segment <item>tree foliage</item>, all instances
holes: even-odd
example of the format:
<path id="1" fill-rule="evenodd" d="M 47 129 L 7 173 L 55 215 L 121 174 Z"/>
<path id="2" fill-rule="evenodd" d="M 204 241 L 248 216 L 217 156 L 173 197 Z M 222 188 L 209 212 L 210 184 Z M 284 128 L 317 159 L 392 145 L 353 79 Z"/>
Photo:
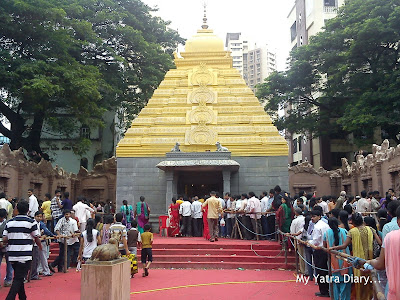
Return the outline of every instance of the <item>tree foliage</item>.
<path id="1" fill-rule="evenodd" d="M 337 17 L 327 21 L 324 30 L 311 38 L 309 44 L 298 48 L 292 51 L 289 60 L 289 67 L 287 71 L 272 74 L 258 89 L 258 98 L 268 100 L 265 108 L 273 115 L 275 123 L 279 129 L 285 129 L 293 133 L 310 133 L 315 136 L 332 135 L 353 133 L 353 137 L 358 144 L 370 143 L 375 129 L 380 128 L 387 137 L 399 143 L 398 135 L 400 131 L 398 115 L 400 111 L 399 43 L 400 39 L 400 0 L 348 0 L 343 7 L 339 9 Z M 278 116 L 278 109 L 287 108 L 286 116 Z"/>
<path id="2" fill-rule="evenodd" d="M 102 114 L 108 110 L 123 111 L 129 122 L 140 111 L 162 79 L 166 71 L 172 67 L 172 52 L 178 44 L 183 42 L 177 32 L 168 28 L 169 23 L 151 14 L 155 11 L 138 0 L 1 0 L 0 4 L 0 84 L 1 92 L 0 115 L 11 123 L 11 130 L 0 124 L 0 133 L 10 138 L 12 149 L 23 147 L 29 151 L 35 150 L 41 154 L 40 141 L 44 124 L 54 132 L 75 139 L 74 143 L 80 142 L 75 136 L 80 126 L 103 126 Z M 87 148 L 87 141 L 81 139 L 83 146 Z M 75 145 L 74 149 L 81 149 Z"/>

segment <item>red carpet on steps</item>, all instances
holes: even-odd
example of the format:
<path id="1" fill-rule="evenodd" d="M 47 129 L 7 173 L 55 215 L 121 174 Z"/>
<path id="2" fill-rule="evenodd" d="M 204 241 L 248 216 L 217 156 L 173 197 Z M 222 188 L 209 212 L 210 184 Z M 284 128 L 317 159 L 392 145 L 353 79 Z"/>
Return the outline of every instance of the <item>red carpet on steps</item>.
<path id="1" fill-rule="evenodd" d="M 267 299 L 303 299 L 316 299 L 313 294 L 318 291 L 318 287 L 311 282 L 307 285 L 295 282 L 296 278 L 293 271 L 269 270 L 280 268 L 291 267 L 294 262 L 294 257 L 289 255 L 287 267 L 285 263 L 281 247 L 277 242 L 261 241 L 246 241 L 226 239 L 221 239 L 217 242 L 212 243 L 201 238 L 165 238 L 155 235 L 153 252 L 154 262 L 151 267 L 160 269 L 150 269 L 150 277 L 141 277 L 142 270 L 131 281 L 131 299 Z M 57 273 L 50 277 L 44 277 L 39 281 L 33 281 L 25 285 L 28 299 L 53 300 L 80 299 L 80 274 L 71 268 L 67 274 Z M 10 288 L 1 287 L 0 292 L 0 299 L 4 299 Z M 54 244 L 50 261 L 52 261 L 57 251 L 56 243 Z M 5 270 L 4 262 L 1 266 L 1 274 L 4 278 Z"/>
<path id="2" fill-rule="evenodd" d="M 182 268 L 205 269 L 235 269 L 239 268 L 248 269 L 276 269 L 280 268 L 289 269 L 294 269 L 295 257 L 288 255 L 288 264 L 286 265 L 283 251 L 281 246 L 278 242 L 264 241 L 252 241 L 228 239 L 222 238 L 215 242 L 210 242 L 202 238 L 168 238 L 156 236 L 153 247 L 154 264 L 153 268 Z"/>
<path id="3" fill-rule="evenodd" d="M 277 299 L 282 300 L 305 299 L 318 299 L 313 294 L 319 290 L 317 286 L 312 282 L 307 285 L 295 282 L 295 277 L 292 271 L 266 270 L 257 271 L 251 270 L 240 271 L 236 270 L 203 270 L 177 269 L 173 270 L 165 269 L 150 269 L 149 277 L 141 277 L 141 271 L 131 281 L 131 299 L 140 300 L 159 300 L 172 299 L 176 300 L 193 299 L 215 300 L 232 299 L 238 300 L 245 299 Z M 80 300 L 80 274 L 71 269 L 67 274 L 57 273 L 50 277 L 45 277 L 39 281 L 33 281 L 25 284 L 26 293 L 29 300 Z M 1 287 L 0 292 L 0 299 L 5 299 L 10 288 Z M 4 275 L 5 267 L 2 263 L 1 274 Z M 262 281 L 258 283 L 248 283 L 253 281 Z M 235 283 L 231 282 L 245 282 L 243 283 Z"/>

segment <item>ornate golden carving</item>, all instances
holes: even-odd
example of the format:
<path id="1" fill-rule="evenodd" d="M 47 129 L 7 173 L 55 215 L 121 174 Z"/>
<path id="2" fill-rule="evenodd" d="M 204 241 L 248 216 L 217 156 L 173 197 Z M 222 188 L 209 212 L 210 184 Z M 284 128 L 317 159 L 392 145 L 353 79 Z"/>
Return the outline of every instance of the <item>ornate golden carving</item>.
<path id="1" fill-rule="evenodd" d="M 201 63 L 199 67 L 193 70 L 193 72 L 190 77 L 190 83 L 193 85 L 212 85 L 214 82 L 214 76 L 213 72 L 209 69 L 207 67 L 205 63 Z"/>
<path id="2" fill-rule="evenodd" d="M 208 88 L 204 85 L 200 85 L 200 87 L 193 90 L 188 96 L 188 103 L 198 104 L 202 103 L 209 104 L 216 103 L 217 96 L 215 92 Z"/>
<path id="3" fill-rule="evenodd" d="M 216 132 L 212 130 L 208 127 L 206 125 L 204 122 L 200 122 L 198 126 L 191 130 L 187 132 L 186 137 L 186 143 L 190 145 L 196 144 L 199 145 L 208 145 L 215 144 L 216 142 L 217 136 Z"/>
<path id="4" fill-rule="evenodd" d="M 210 124 L 215 122 L 216 117 L 214 111 L 211 109 L 205 106 L 199 106 L 193 110 L 188 113 L 188 119 L 189 123 L 196 124 L 202 123 L 206 124 Z"/>

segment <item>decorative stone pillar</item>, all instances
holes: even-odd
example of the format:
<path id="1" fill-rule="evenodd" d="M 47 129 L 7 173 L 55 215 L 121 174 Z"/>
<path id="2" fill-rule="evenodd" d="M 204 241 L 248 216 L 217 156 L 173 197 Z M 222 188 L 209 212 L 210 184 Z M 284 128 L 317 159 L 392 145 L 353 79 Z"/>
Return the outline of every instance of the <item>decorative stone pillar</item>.
<path id="1" fill-rule="evenodd" d="M 108 199 L 112 199 L 116 199 L 115 190 L 115 179 L 113 183 L 112 179 L 108 178 L 108 191 L 107 195 Z M 106 200 L 107 200 L 107 199 L 103 199 Z"/>
<path id="2" fill-rule="evenodd" d="M 21 198 L 25 196 L 24 193 L 26 193 L 23 186 L 24 180 L 24 170 L 21 168 L 19 168 L 18 171 L 18 198 Z"/>
<path id="3" fill-rule="evenodd" d="M 358 195 L 359 193 L 358 177 L 357 175 L 353 175 L 352 178 L 354 183 L 354 187 L 353 192 L 354 190 L 354 195 Z"/>
<path id="4" fill-rule="evenodd" d="M 166 177 L 166 203 L 165 201 L 166 207 L 166 213 L 168 210 L 169 205 L 171 202 L 171 200 L 173 196 L 174 175 L 174 171 L 172 170 L 167 170 L 165 175 Z"/>
<path id="5" fill-rule="evenodd" d="M 71 179 L 71 186 L 70 199 L 76 199 L 76 195 L 77 197 L 75 188 L 76 187 L 75 183 L 75 179 Z M 71 201 L 75 202 L 74 200 Z"/>
<path id="6" fill-rule="evenodd" d="M 229 170 L 224 170 L 222 171 L 223 179 L 223 194 L 230 192 L 231 188 L 231 171 Z"/>
<path id="7" fill-rule="evenodd" d="M 375 166 L 376 170 L 377 178 L 378 190 L 380 194 L 380 195 L 384 195 L 383 190 L 382 172 L 382 162 L 378 161 Z"/>
<path id="8" fill-rule="evenodd" d="M 372 179 L 373 178 L 369 178 L 368 181 L 368 191 L 372 191 L 373 190 Z"/>
<path id="9" fill-rule="evenodd" d="M 8 191 L 8 184 L 9 178 L 5 178 L 4 183 L 4 191 L 7 195 Z"/>
<path id="10" fill-rule="evenodd" d="M 54 188 L 53 190 L 53 185 L 54 179 L 52 175 L 51 174 L 48 178 L 48 190 L 50 191 L 48 191 L 52 196 L 55 190 Z"/>

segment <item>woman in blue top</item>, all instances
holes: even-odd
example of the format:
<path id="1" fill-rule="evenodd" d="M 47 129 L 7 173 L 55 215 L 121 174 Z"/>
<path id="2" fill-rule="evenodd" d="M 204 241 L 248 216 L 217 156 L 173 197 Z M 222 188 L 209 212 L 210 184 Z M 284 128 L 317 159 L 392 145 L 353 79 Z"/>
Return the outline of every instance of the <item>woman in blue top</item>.
<path id="1" fill-rule="evenodd" d="M 330 253 L 331 257 L 331 262 L 332 276 L 334 299 L 350 300 L 351 292 L 351 282 L 347 279 L 351 278 L 348 276 L 351 275 L 352 271 L 348 263 L 340 259 L 336 258 L 336 256 Z M 343 244 L 346 239 L 347 235 L 347 230 L 339 227 L 339 222 L 337 218 L 333 217 L 328 219 L 328 224 L 331 228 L 324 234 L 324 247 L 329 248 L 334 246 L 338 246 Z M 350 251 L 348 247 L 343 250 L 339 250 L 339 252 L 343 252 L 350 255 Z"/>
<path id="2" fill-rule="evenodd" d="M 126 219 L 126 224 L 123 225 L 129 226 L 131 224 L 133 213 L 133 207 L 130 205 L 128 205 L 128 201 L 127 200 L 123 200 L 123 205 L 121 207 L 120 211 L 124 216 L 125 221 Z"/>

